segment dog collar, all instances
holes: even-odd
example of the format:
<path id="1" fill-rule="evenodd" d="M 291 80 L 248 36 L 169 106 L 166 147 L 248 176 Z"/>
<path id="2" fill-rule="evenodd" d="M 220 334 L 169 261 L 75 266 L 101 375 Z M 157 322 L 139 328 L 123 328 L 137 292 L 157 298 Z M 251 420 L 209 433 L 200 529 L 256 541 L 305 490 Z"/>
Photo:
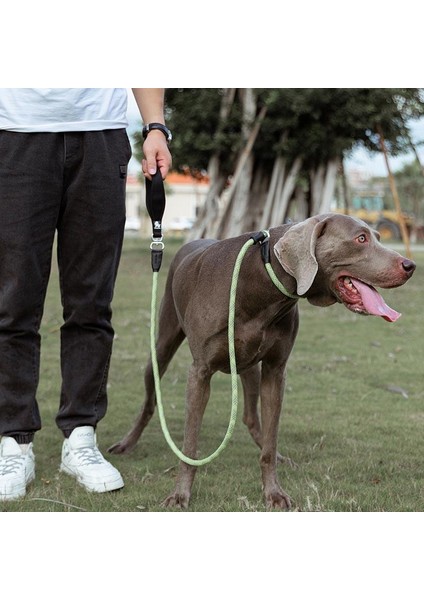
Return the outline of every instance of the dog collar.
<path id="1" fill-rule="evenodd" d="M 270 259 L 270 255 L 269 242 L 270 234 L 268 230 L 263 230 L 259 232 L 252 235 L 251 238 L 254 244 L 260 243 L 261 249 L 261 254 L 264 264 L 266 270 L 271 280 L 280 292 L 287 297 L 293 299 L 298 300 L 300 296 L 290 293 L 285 287 L 279 280 L 276 275 L 271 265 Z"/>

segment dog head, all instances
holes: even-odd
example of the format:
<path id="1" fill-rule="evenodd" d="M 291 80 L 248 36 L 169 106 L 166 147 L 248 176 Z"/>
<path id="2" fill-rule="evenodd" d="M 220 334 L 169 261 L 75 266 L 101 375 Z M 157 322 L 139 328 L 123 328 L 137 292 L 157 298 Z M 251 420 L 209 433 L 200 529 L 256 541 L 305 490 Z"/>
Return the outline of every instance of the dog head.
<path id="1" fill-rule="evenodd" d="M 283 268 L 297 280 L 297 295 L 306 297 L 312 305 L 327 306 L 337 302 L 343 303 L 348 309 L 358 313 L 379 315 L 390 321 L 396 320 L 400 315 L 388 307 L 374 287 L 391 288 L 403 285 L 412 275 L 415 269 L 414 262 L 383 246 L 379 241 L 379 234 L 362 221 L 350 216 L 335 214 L 327 214 L 313 217 L 290 227 L 274 246 L 274 252 Z"/>

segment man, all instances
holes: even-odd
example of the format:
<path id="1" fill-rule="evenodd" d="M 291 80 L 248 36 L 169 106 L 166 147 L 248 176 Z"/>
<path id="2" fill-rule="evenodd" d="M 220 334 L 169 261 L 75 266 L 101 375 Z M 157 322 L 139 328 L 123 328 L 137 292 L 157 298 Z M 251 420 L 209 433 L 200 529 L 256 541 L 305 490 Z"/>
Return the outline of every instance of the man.
<path id="1" fill-rule="evenodd" d="M 113 337 L 110 309 L 122 246 L 125 221 L 125 181 L 131 150 L 126 131 L 127 92 L 121 88 L 2 88 L 0 92 L 0 436 L 0 500 L 16 499 L 25 495 L 27 486 L 35 477 L 34 435 L 41 427 L 36 395 L 39 375 L 40 342 L 39 329 L 50 270 L 53 241 L 57 231 L 57 252 L 64 323 L 61 329 L 61 356 L 62 390 L 56 422 L 64 435 L 61 470 L 69 474 L 90 491 L 103 492 L 118 489 L 124 485 L 121 475 L 101 454 L 97 447 L 95 429 L 107 408 L 106 388 Z M 164 89 L 135 88 L 133 92 L 144 124 L 143 173 L 148 179 L 159 168 L 164 179 L 172 163 L 168 146 L 171 136 L 164 123 Z"/>

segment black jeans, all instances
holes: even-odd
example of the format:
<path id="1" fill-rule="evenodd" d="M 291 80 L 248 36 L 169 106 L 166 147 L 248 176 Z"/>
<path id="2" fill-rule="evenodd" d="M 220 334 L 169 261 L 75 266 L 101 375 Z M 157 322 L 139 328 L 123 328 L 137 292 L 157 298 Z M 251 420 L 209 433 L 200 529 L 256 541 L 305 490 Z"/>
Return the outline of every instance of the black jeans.
<path id="1" fill-rule="evenodd" d="M 76 426 L 95 425 L 106 413 L 107 403 L 106 386 L 114 332 L 111 325 L 111 303 L 122 246 L 125 218 L 125 178 L 131 150 L 126 131 L 120 129 L 77 133 L 21 133 L 0 131 L 0 435 L 10 435 L 22 443 L 30 441 L 41 425 L 36 393 L 39 379 L 40 347 L 39 329 L 50 271 L 53 242 L 57 230 L 57 250 L 64 321 L 61 330 L 61 361 L 62 385 L 59 409 L 56 420 L 58 426 L 67 436 Z"/>

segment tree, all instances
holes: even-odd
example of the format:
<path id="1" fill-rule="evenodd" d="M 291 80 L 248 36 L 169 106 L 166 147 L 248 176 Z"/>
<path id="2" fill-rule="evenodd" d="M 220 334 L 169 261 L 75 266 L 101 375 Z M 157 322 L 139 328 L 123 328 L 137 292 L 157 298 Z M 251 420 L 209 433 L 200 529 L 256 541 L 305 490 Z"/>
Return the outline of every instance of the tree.
<path id="1" fill-rule="evenodd" d="M 360 143 L 372 153 L 380 150 L 378 128 L 383 130 L 389 152 L 393 155 L 403 152 L 409 145 L 407 122 L 424 114 L 424 102 L 421 89 L 364 89 L 208 88 L 167 89 L 167 120 L 174 134 L 172 150 L 174 167 L 179 170 L 189 169 L 194 176 L 207 172 L 210 179 L 210 190 L 191 237 L 224 237 L 281 223 L 289 216 L 301 218 L 329 210 L 338 174 L 344 158 Z"/>

